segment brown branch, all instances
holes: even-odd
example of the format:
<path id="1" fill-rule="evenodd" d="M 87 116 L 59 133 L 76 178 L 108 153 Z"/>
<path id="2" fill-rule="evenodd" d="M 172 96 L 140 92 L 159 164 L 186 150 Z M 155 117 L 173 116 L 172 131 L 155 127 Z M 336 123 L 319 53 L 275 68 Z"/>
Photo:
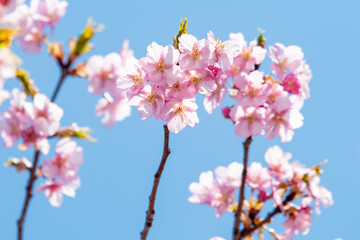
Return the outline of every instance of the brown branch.
<path id="1" fill-rule="evenodd" d="M 30 171 L 30 175 L 26 189 L 26 195 L 22 211 L 21 216 L 17 222 L 18 230 L 18 240 L 20 240 L 22 239 L 22 235 L 23 225 L 27 211 L 29 204 L 30 201 L 32 197 L 32 191 L 34 183 L 37 177 L 36 175 L 36 171 L 39 158 L 40 154 L 40 152 L 38 149 L 35 153 L 33 163 L 33 165 Z"/>
<path id="2" fill-rule="evenodd" d="M 162 160 L 156 173 L 154 176 L 154 181 L 152 190 L 151 194 L 149 198 L 149 206 L 147 211 L 146 212 L 146 219 L 143 231 L 141 233 L 141 240 L 145 240 L 147 237 L 148 232 L 152 226 L 153 220 L 155 213 L 154 207 L 155 203 L 157 190 L 162 173 L 163 172 L 166 161 L 170 153 L 169 144 L 169 131 L 167 125 L 164 125 L 164 144 Z"/>
<path id="3" fill-rule="evenodd" d="M 37 177 L 36 174 L 38 162 L 40 156 L 40 152 L 41 151 L 37 150 L 35 152 L 33 164 L 32 168 L 30 170 L 30 176 L 26 189 L 26 194 L 21 216 L 17 222 L 18 230 L 18 240 L 22 240 L 22 238 L 23 226 L 30 200 L 31 200 L 32 196 L 33 186 L 35 181 Z M 75 59 L 72 55 L 70 55 L 66 64 L 63 63 L 61 59 L 58 59 L 58 63 L 60 67 L 61 71 L 61 75 L 53 94 L 51 98 L 51 102 L 54 102 L 64 81 L 64 80 L 69 74 L 69 70 L 71 65 Z"/>
<path id="4" fill-rule="evenodd" d="M 238 239 L 240 240 L 256 231 L 256 230 L 260 228 L 264 225 L 271 222 L 272 219 L 276 214 L 281 213 L 281 210 L 279 206 L 277 206 L 272 212 L 268 213 L 267 217 L 259 223 L 258 224 L 254 225 L 254 227 L 246 229 L 246 228 L 243 229 L 240 234 Z M 283 205 L 285 205 L 289 202 L 293 200 L 296 194 L 297 193 L 293 192 L 289 194 L 283 202 Z"/>
<path id="5" fill-rule="evenodd" d="M 251 136 L 246 139 L 247 140 L 243 143 L 244 151 L 243 167 L 242 176 L 240 190 L 239 199 L 236 213 L 235 214 L 235 219 L 233 231 L 233 240 L 234 240 L 238 239 L 239 235 L 239 230 L 241 222 L 241 214 L 243 206 L 243 204 L 245 196 L 245 185 L 247 173 L 247 167 L 249 152 L 249 148 L 252 141 L 252 137 Z"/>
<path id="6" fill-rule="evenodd" d="M 57 61 L 60 67 L 61 71 L 61 75 L 56 87 L 51 98 L 51 101 L 54 102 L 63 83 L 65 79 L 69 74 L 71 65 L 75 59 L 75 58 L 70 55 L 66 64 L 65 65 L 61 59 L 58 59 L 58 61 Z"/>

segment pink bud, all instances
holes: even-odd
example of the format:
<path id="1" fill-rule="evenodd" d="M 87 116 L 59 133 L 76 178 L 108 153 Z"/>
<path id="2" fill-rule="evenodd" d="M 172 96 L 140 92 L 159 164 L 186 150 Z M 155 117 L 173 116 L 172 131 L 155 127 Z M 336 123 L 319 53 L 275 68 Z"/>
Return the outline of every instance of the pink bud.
<path id="1" fill-rule="evenodd" d="M 224 117 L 224 118 L 229 119 L 231 119 L 230 114 L 230 110 L 232 110 L 228 107 L 224 107 L 222 108 L 221 109 L 222 113 Z"/>

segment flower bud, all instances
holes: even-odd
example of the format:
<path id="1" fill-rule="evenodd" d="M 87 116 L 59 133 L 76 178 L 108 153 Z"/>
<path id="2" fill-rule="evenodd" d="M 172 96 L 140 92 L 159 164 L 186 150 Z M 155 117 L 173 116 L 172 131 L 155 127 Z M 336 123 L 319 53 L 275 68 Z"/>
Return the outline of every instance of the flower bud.
<path id="1" fill-rule="evenodd" d="M 181 20 L 181 24 L 180 25 L 178 34 L 175 37 L 174 35 L 173 41 L 173 45 L 175 49 L 178 49 L 179 45 L 179 40 L 178 40 L 181 35 L 183 34 L 187 34 L 187 18 L 184 18 L 184 22 L 182 18 Z"/>
<path id="2" fill-rule="evenodd" d="M 32 163 L 29 161 L 24 157 L 20 158 L 9 158 L 7 162 L 6 161 L 5 166 L 11 166 L 15 167 L 18 172 L 21 172 L 32 167 Z"/>

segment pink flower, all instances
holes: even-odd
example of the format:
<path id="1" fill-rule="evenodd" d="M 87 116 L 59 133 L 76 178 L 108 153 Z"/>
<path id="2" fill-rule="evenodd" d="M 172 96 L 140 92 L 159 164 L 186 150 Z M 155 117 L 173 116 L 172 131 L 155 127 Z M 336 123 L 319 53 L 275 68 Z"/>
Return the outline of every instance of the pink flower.
<path id="1" fill-rule="evenodd" d="M 185 99 L 171 100 L 165 103 L 161 111 L 160 115 L 161 119 L 167 122 L 168 129 L 172 132 L 178 133 L 180 131 L 187 125 L 194 127 L 195 123 L 199 123 L 199 120 L 196 111 L 198 107 L 195 101 L 195 97 L 190 99 Z"/>
<path id="2" fill-rule="evenodd" d="M 41 94 L 35 94 L 33 102 L 33 107 L 30 107 L 30 105 L 25 106 L 27 111 L 30 115 L 34 114 L 34 118 L 33 123 L 34 129 L 38 135 L 46 137 L 54 135 L 60 126 L 60 120 L 63 115 L 63 110 L 54 103 L 51 102 L 45 95 Z"/>
<path id="3" fill-rule="evenodd" d="M 133 57 L 131 57 L 127 60 L 125 70 L 121 72 L 119 78 L 118 78 L 116 83 L 117 87 L 123 90 L 127 90 L 127 96 L 129 99 L 139 92 L 145 85 L 147 81 L 146 75 L 144 71 L 139 63 L 139 61 Z"/>
<path id="4" fill-rule="evenodd" d="M 288 219 L 283 223 L 283 227 L 287 228 L 290 230 L 294 231 L 295 234 L 301 233 L 305 235 L 309 232 L 312 220 L 311 208 L 309 207 L 304 207 L 306 208 L 302 208 L 299 210 L 294 210 L 294 212 L 290 213 Z"/>
<path id="5" fill-rule="evenodd" d="M 54 27 L 59 20 L 65 15 L 67 6 L 68 6 L 68 2 L 64 1 L 56 0 L 45 0 L 45 2 L 41 2 L 38 11 L 39 15 L 40 13 L 44 19 L 50 27 Z"/>
<path id="6" fill-rule="evenodd" d="M 23 35 L 19 36 L 18 39 L 22 46 L 24 52 L 31 54 L 35 54 L 40 52 L 42 47 L 42 44 L 46 37 L 46 36 L 43 32 L 45 27 L 44 22 L 40 21 L 33 21 L 28 23 L 28 25 L 24 28 L 24 32 Z"/>
<path id="7" fill-rule="evenodd" d="M 261 108 L 250 107 L 244 108 L 241 106 L 236 106 L 231 109 L 230 115 L 231 119 L 235 122 L 235 132 L 237 136 L 244 138 L 246 138 L 250 136 L 256 136 L 262 133 L 263 130 L 265 125 L 265 108 L 259 107 Z"/>
<path id="8" fill-rule="evenodd" d="M 215 183 L 213 176 L 213 172 L 212 171 L 208 171 L 200 174 L 199 181 L 199 183 L 195 182 L 191 183 L 189 187 L 189 190 L 192 194 L 192 196 L 187 200 L 193 203 L 202 204 L 208 204 L 210 203 L 212 198 L 211 191 Z"/>
<path id="9" fill-rule="evenodd" d="M 4 88 L 3 87 L 3 83 L 1 83 L 3 81 L 6 79 L 10 78 L 14 78 L 16 75 L 17 65 L 14 57 L 11 51 L 7 48 L 3 48 L 0 48 L 0 78 L 0 89 Z"/>
<path id="10" fill-rule="evenodd" d="M 271 104 L 275 103 L 280 96 L 286 96 L 288 95 L 286 91 L 285 92 L 283 88 L 280 84 L 276 83 L 272 83 L 270 92 L 268 96 L 267 102 L 270 104 Z"/>
<path id="11" fill-rule="evenodd" d="M 201 93 L 202 94 L 208 94 L 214 91 L 217 87 L 217 85 L 211 71 L 208 69 L 202 69 L 200 70 L 192 70 L 188 72 L 187 76 L 185 76 L 183 83 L 186 81 L 186 83 L 189 83 L 187 87 L 195 89 Z"/>
<path id="12" fill-rule="evenodd" d="M 218 39 L 219 40 L 215 40 L 215 37 L 212 31 L 209 31 L 208 35 L 207 33 L 209 44 L 210 42 L 210 47 L 211 51 L 214 51 L 214 55 L 217 65 L 222 69 L 227 70 L 230 66 L 232 63 L 234 55 L 233 53 L 234 51 L 233 45 L 229 42 L 231 41 L 222 42 Z"/>
<path id="13" fill-rule="evenodd" d="M 210 203 L 210 207 L 214 207 L 215 209 L 215 216 L 217 217 L 221 217 L 221 215 L 225 213 L 232 204 L 234 204 L 234 188 L 223 185 L 220 185 L 216 184 L 212 190 L 212 198 Z"/>
<path id="14" fill-rule="evenodd" d="M 250 167 L 249 167 L 247 172 L 248 172 L 246 181 L 250 186 L 250 187 L 255 189 L 259 191 L 265 191 L 271 187 L 271 181 L 272 179 L 268 172 L 267 168 L 263 168 L 261 164 L 256 162 L 253 162 Z"/>
<path id="15" fill-rule="evenodd" d="M 301 83 L 299 79 L 297 78 L 295 74 L 291 73 L 287 75 L 286 76 L 283 81 L 283 84 L 284 90 L 291 94 L 299 94 L 300 92 L 301 87 Z"/>
<path id="16" fill-rule="evenodd" d="M 157 120 L 158 120 L 160 116 L 160 112 L 162 105 L 164 101 L 163 90 L 153 84 L 149 85 L 145 85 L 145 87 L 136 95 L 128 102 L 132 105 L 136 105 L 139 113 L 142 120 L 150 119 L 153 114 L 155 118 Z"/>
<path id="17" fill-rule="evenodd" d="M 299 80 L 300 80 L 301 84 L 301 95 L 304 99 L 308 99 L 310 96 L 309 81 L 310 81 L 312 77 L 312 73 L 308 65 L 303 61 L 300 66 L 295 72 L 296 75 Z"/>
<path id="18" fill-rule="evenodd" d="M 60 207 L 62 203 L 63 195 L 64 194 L 70 197 L 75 197 L 75 191 L 79 186 L 80 183 L 75 181 L 76 182 L 72 182 L 67 185 L 64 184 L 60 182 L 58 182 L 54 180 L 49 180 L 43 184 L 38 188 L 33 191 L 36 193 L 40 193 L 38 192 L 44 191 L 45 192 L 45 196 L 49 199 L 50 204 L 55 207 Z"/>
<path id="19" fill-rule="evenodd" d="M 147 48 L 147 57 L 141 59 L 141 63 L 145 72 L 148 74 L 149 81 L 150 81 L 158 85 L 171 84 L 175 83 L 177 80 L 176 76 L 177 74 L 176 72 L 180 70 L 175 64 L 177 63 L 179 56 L 179 51 L 170 45 L 164 47 L 154 42 Z"/>
<path id="20" fill-rule="evenodd" d="M 18 5 L 22 4 L 25 0 L 0 0 L 0 17 L 2 17 L 7 11 L 11 11 L 15 9 Z"/>
<path id="21" fill-rule="evenodd" d="M 287 70 L 291 72 L 295 72 L 300 66 L 302 64 L 303 58 L 303 54 L 301 48 L 297 46 L 290 46 L 286 47 L 280 43 L 276 43 L 274 46 L 270 46 L 269 51 L 269 56 L 273 62 L 271 66 L 273 72 L 278 78 L 282 80 Z"/>
<path id="22" fill-rule="evenodd" d="M 239 163 L 235 162 L 233 162 L 227 167 L 220 166 L 215 169 L 216 179 L 218 183 L 222 186 L 226 186 L 234 188 L 239 188 L 241 184 L 241 177 L 243 169 L 243 165 Z"/>
<path id="23" fill-rule="evenodd" d="M 239 69 L 238 72 L 242 72 L 249 73 L 255 69 L 255 65 L 257 65 L 261 63 L 265 58 L 266 54 L 266 49 L 263 48 L 259 46 L 256 46 L 256 41 L 251 41 L 249 47 L 247 46 L 247 42 L 244 42 L 240 51 L 239 55 L 236 56 L 233 61 L 232 69 Z"/>
<path id="24" fill-rule="evenodd" d="M 294 174 L 292 166 L 289 162 L 292 156 L 291 153 L 284 153 L 282 149 L 279 147 L 275 145 L 275 146 L 271 147 L 266 151 L 265 155 L 265 159 L 269 166 L 270 171 L 269 172 L 271 175 L 276 177 L 279 181 L 290 180 L 292 179 Z"/>
<path id="25" fill-rule="evenodd" d="M 126 61 L 132 57 L 133 56 L 133 52 L 129 47 L 129 41 L 127 40 L 125 40 L 122 45 L 122 48 L 120 50 L 120 56 L 122 60 L 122 64 L 125 68 L 126 64 L 125 66 Z"/>
<path id="26" fill-rule="evenodd" d="M 246 84 L 244 88 L 240 90 L 236 96 L 236 100 L 239 104 L 249 106 L 260 106 L 265 103 L 268 97 L 271 88 L 270 85 L 264 83 L 263 77 L 263 73 L 258 71 L 254 71 L 245 77 Z"/>
<path id="27" fill-rule="evenodd" d="M 4 119 L 0 123 L 0 131 L 3 142 L 4 147 L 9 148 L 13 146 L 14 146 L 17 141 L 21 136 L 21 132 L 23 129 L 19 115 L 14 111 L 7 110 L 3 115 Z"/>
<path id="28" fill-rule="evenodd" d="M 192 35 L 187 34 L 183 34 L 179 39 L 179 49 L 181 53 L 179 59 L 179 63 L 181 68 L 185 70 L 192 70 L 197 69 L 204 68 L 215 63 L 215 59 L 210 49 L 209 39 L 204 39 L 197 41 L 197 39 Z"/>
<path id="29" fill-rule="evenodd" d="M 114 98 L 107 92 L 104 93 L 104 98 L 101 98 L 98 102 L 96 106 L 96 114 L 97 116 L 104 115 L 104 116 L 101 120 L 101 121 L 108 129 L 112 128 L 115 123 L 116 122 L 121 121 L 127 117 L 130 116 L 131 112 L 131 108 L 128 103 L 128 101 L 125 95 L 125 92 L 121 91 L 119 92 L 121 93 L 117 93 Z"/>
<path id="30" fill-rule="evenodd" d="M 219 106 L 225 97 L 227 92 L 227 90 L 225 86 L 224 85 L 226 79 L 225 77 L 221 77 L 216 83 L 217 86 L 215 90 L 210 93 L 206 94 L 206 98 L 205 98 L 203 103 L 206 111 L 210 114 L 214 111 L 213 110 Z"/>
<path id="31" fill-rule="evenodd" d="M 200 183 L 192 183 L 189 187 L 190 193 L 191 191 L 193 195 L 188 200 L 193 203 L 203 204 L 207 204 L 211 207 L 216 208 L 215 213 L 216 216 L 219 217 L 227 211 L 228 207 L 234 203 L 234 187 L 218 184 L 215 180 L 214 182 L 213 173 L 211 171 L 203 172 L 200 176 Z"/>
<path id="32" fill-rule="evenodd" d="M 320 214 L 319 205 L 321 204 L 325 207 L 329 207 L 333 205 L 334 202 L 332 196 L 331 192 L 325 188 L 321 186 L 320 185 L 320 178 L 316 171 L 312 170 L 308 173 L 308 181 L 307 183 L 309 191 L 308 190 L 309 194 L 316 203 L 316 211 L 319 215 Z"/>
<path id="33" fill-rule="evenodd" d="M 121 59 L 119 54 L 115 53 L 110 53 L 104 57 L 96 55 L 91 57 L 87 62 L 86 67 L 86 71 L 88 75 L 89 85 L 88 89 L 90 93 L 97 94 L 95 95 L 102 94 L 106 88 L 110 93 L 114 94 L 116 87 L 116 81 L 119 77 L 118 71 L 121 65 Z"/>
<path id="34" fill-rule="evenodd" d="M 23 141 L 23 143 L 19 145 L 19 149 L 21 150 L 25 150 L 30 146 L 34 146 L 36 150 L 42 151 L 41 152 L 45 155 L 49 154 L 50 146 L 48 141 L 47 136 L 38 135 L 40 134 L 35 130 L 34 126 L 31 126 L 21 131 L 21 137 Z M 46 126 L 46 124 L 43 120 L 42 124 Z"/>
<path id="35" fill-rule="evenodd" d="M 35 114 L 30 114 L 25 110 L 25 106 L 32 107 L 32 103 L 25 102 L 26 98 L 26 94 L 16 88 L 12 90 L 12 98 L 10 102 L 11 106 L 3 115 L 3 119 L 0 123 L 0 134 L 3 139 L 3 143 L 6 148 L 9 148 L 15 145 L 16 141 L 21 137 L 21 133 L 25 128 L 29 127 L 33 120 Z"/>
<path id="36" fill-rule="evenodd" d="M 286 96 L 280 96 L 277 101 L 268 108 L 266 115 L 266 123 L 267 123 L 265 131 L 266 133 L 266 138 L 270 139 L 276 137 L 274 136 L 279 135 L 282 142 L 290 142 L 294 134 L 294 129 L 301 127 L 303 123 L 303 116 L 295 106 L 291 103 L 290 99 Z"/>
<path id="37" fill-rule="evenodd" d="M 186 98 L 193 98 L 197 94 L 198 90 L 194 87 L 190 81 L 191 80 L 184 81 L 184 80 L 180 78 L 184 76 L 183 75 L 179 75 L 179 81 L 175 82 L 177 83 L 167 85 L 167 87 L 165 89 L 165 100 L 179 99 Z"/>
<path id="38" fill-rule="evenodd" d="M 70 182 L 78 179 L 78 171 L 77 173 L 78 167 L 83 163 L 83 157 L 82 148 L 77 146 L 76 142 L 72 141 L 68 138 L 64 138 L 56 144 L 56 156 L 49 161 L 45 161 L 42 165 L 41 169 L 44 176 L 48 178 L 54 178 L 59 177 L 62 182 Z"/>

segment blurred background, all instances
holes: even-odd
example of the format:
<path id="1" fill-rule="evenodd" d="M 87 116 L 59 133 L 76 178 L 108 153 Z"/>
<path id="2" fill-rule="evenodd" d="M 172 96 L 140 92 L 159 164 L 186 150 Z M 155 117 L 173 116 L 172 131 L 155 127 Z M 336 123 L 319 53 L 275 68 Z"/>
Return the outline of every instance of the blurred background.
<path id="1" fill-rule="evenodd" d="M 227 41 L 229 33 L 241 32 L 249 42 L 257 37 L 259 28 L 265 31 L 268 46 L 278 42 L 288 45 L 297 45 L 302 48 L 307 62 L 312 69 L 313 77 L 310 83 L 311 95 L 301 111 L 305 118 L 303 127 L 296 130 L 293 140 L 288 143 L 281 143 L 279 139 L 267 140 L 262 136 L 255 137 L 250 150 L 250 161 L 261 161 L 264 165 L 264 155 L 267 149 L 277 143 L 284 151 L 293 153 L 293 158 L 310 167 L 328 158 L 320 183 L 332 192 L 335 204 L 328 209 L 322 209 L 322 214 L 314 217 L 310 232 L 305 236 L 300 235 L 294 238 L 311 240 L 356 239 L 360 232 L 359 181 L 360 163 L 360 110 L 358 97 L 360 88 L 359 70 L 360 2 L 353 0 L 336 1 L 284 0 L 262 1 L 189 1 L 102 1 L 89 0 L 85 1 L 70 1 L 67 13 L 55 28 L 55 38 L 67 45 L 69 37 L 78 36 L 90 15 L 97 22 L 105 25 L 105 30 L 94 38 L 95 49 L 80 60 L 85 60 L 93 54 L 105 55 L 120 50 L 123 40 L 128 39 L 136 57 L 140 58 L 146 55 L 146 47 L 154 41 L 162 45 L 172 44 L 172 39 L 177 33 L 181 18 L 188 17 L 188 33 L 195 35 L 198 39 L 204 38 L 209 30 L 213 31 L 216 38 Z M 88 83 L 86 79 L 68 77 L 55 103 L 64 109 L 63 126 L 76 122 L 81 126 L 90 126 L 98 143 L 77 141 L 84 149 L 84 163 L 80 169 L 81 186 L 75 199 L 65 197 L 61 208 L 52 208 L 43 194 L 36 194 L 31 203 L 25 224 L 24 240 L 120 239 L 125 240 L 139 239 L 143 226 L 154 174 L 161 159 L 163 144 L 163 122 L 153 120 L 141 121 L 138 112 L 133 108 L 132 115 L 109 130 L 102 125 L 94 110 L 99 97 L 87 93 Z M 207 240 L 215 235 L 230 239 L 233 225 L 233 214 L 227 213 L 220 218 L 215 218 L 214 209 L 189 203 L 186 199 L 191 195 L 187 188 L 191 182 L 197 181 L 201 172 L 213 170 L 220 165 L 226 166 L 234 161 L 243 161 L 242 139 L 235 136 L 233 125 L 222 117 L 220 107 L 211 115 L 206 113 L 202 105 L 203 97 L 197 99 L 200 123 L 194 128 L 187 127 L 178 134 L 171 134 L 170 139 L 171 154 L 166 165 L 157 195 L 155 219 L 148 238 L 154 240 L 182 240 L 187 239 Z M 18 173 L 13 169 L 0 166 L 0 240 L 16 239 L 16 224 L 24 199 L 25 188 L 28 173 Z M 23 68 L 29 70 L 33 79 L 42 92 L 50 96 L 59 78 L 58 67 L 44 49 L 37 55 L 25 55 L 18 44 L 15 51 L 23 60 Z M 10 156 L 33 158 L 32 149 L 22 153 L 15 148 L 7 149 L 0 147 L 0 160 L 3 164 Z M 276 218 L 272 225 L 279 233 L 283 232 L 281 218 Z M 4 87 L 8 89 L 19 84 L 9 80 Z M 260 70 L 270 73 L 269 64 L 264 63 Z M 41 161 L 50 159 L 54 151 L 53 147 L 48 156 L 41 156 Z M 228 98 L 222 106 L 233 104 Z M 0 108 L 0 112 L 5 110 L 5 104 Z M 265 239 L 273 239 L 268 234 Z M 53 139 L 52 146 L 57 143 Z"/>

